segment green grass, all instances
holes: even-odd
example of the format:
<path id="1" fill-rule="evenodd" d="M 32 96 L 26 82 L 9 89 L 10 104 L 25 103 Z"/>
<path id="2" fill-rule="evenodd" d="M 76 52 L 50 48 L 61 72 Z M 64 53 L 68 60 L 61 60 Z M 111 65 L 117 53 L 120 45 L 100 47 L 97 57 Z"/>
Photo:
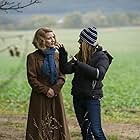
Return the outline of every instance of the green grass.
<path id="1" fill-rule="evenodd" d="M 139 51 L 140 53 L 140 43 L 139 39 L 140 33 L 140 28 L 113 28 L 111 29 L 99 29 L 99 41 L 103 46 L 105 48 L 109 50 L 114 57 L 113 62 L 104 80 L 104 97 L 102 100 L 102 112 L 104 120 L 125 121 L 131 121 L 135 122 L 140 123 L 140 117 L 139 119 L 140 111 L 140 98 L 139 94 L 140 88 L 140 75 L 139 77 L 140 70 L 140 66 L 139 62 L 140 58 Z M 27 113 L 30 94 L 31 90 L 27 82 L 26 73 L 26 57 L 25 52 L 29 53 L 35 50 L 31 43 L 33 37 L 34 31 L 20 31 L 16 32 L 1 32 L 1 36 L 6 36 L 22 34 L 24 35 L 23 39 L 15 38 L 4 41 L 0 40 L 0 45 L 2 49 L 12 44 L 14 44 L 20 48 L 21 52 L 21 58 L 10 57 L 7 51 L 0 53 L 0 62 L 1 66 L 0 71 L 0 85 L 2 85 L 0 88 L 0 113 L 14 113 L 23 114 Z M 80 30 L 79 29 L 65 30 L 56 29 L 55 31 L 59 42 L 64 44 L 70 55 L 74 55 L 78 50 L 78 45 L 77 41 Z M 72 103 L 72 96 L 70 95 L 71 87 L 71 82 L 73 75 L 68 75 L 66 82 L 63 88 L 63 94 L 66 111 L 69 116 L 73 116 L 74 114 Z M 23 51 L 25 47 L 28 51 Z"/>

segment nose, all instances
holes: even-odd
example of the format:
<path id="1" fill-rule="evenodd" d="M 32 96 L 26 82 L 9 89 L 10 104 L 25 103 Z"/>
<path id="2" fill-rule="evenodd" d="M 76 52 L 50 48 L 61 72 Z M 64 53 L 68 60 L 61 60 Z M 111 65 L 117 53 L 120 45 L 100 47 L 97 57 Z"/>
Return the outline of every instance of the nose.
<path id="1" fill-rule="evenodd" d="M 79 49 L 82 49 L 82 47 L 80 43 Z"/>
<path id="2" fill-rule="evenodd" d="M 55 38 L 52 37 L 51 40 L 53 42 L 55 42 Z"/>

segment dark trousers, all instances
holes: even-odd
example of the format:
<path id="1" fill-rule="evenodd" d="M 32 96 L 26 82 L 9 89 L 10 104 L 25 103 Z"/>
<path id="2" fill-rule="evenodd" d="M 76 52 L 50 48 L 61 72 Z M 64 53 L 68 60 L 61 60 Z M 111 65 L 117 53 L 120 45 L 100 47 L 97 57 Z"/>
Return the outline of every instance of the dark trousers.
<path id="1" fill-rule="evenodd" d="M 101 125 L 101 116 L 100 101 L 99 99 L 89 98 L 88 99 L 76 97 L 74 95 L 73 100 L 73 102 L 76 115 L 77 119 L 81 129 L 81 133 L 83 138 L 83 140 L 93 140 L 93 135 L 95 139 L 96 140 L 106 140 L 106 138 L 103 132 Z"/>

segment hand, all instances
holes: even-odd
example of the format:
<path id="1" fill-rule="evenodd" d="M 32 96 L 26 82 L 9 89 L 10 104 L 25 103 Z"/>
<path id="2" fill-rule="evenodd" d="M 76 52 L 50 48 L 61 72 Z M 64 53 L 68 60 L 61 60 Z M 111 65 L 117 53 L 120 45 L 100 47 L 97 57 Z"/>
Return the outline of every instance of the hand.
<path id="1" fill-rule="evenodd" d="M 56 45 L 55 48 L 59 50 L 59 49 L 63 47 L 64 49 L 64 45 L 59 43 L 54 44 Z"/>
<path id="2" fill-rule="evenodd" d="M 61 53 L 67 54 L 67 52 L 63 44 L 56 43 L 55 48 Z"/>
<path id="3" fill-rule="evenodd" d="M 70 57 L 74 63 L 76 66 L 78 61 L 77 58 L 74 56 L 70 55 Z"/>
<path id="4" fill-rule="evenodd" d="M 47 97 L 51 98 L 55 96 L 55 93 L 53 89 L 51 88 L 50 88 L 47 93 Z"/>
<path id="5" fill-rule="evenodd" d="M 75 61 L 77 61 L 77 58 L 74 56 L 70 55 L 71 56 L 69 57 Z"/>

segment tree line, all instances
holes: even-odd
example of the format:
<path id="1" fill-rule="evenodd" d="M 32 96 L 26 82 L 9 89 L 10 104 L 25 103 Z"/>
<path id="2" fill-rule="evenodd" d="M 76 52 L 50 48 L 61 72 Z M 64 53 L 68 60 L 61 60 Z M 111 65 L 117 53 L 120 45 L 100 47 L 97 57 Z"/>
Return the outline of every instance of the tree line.
<path id="1" fill-rule="evenodd" d="M 15 20 L 11 18 L 5 17 L 0 16 L 0 29 L 15 29 L 20 30 L 20 29 L 24 30 L 35 29 L 42 26 L 47 26 L 55 28 L 76 28 L 87 27 L 93 25 L 97 27 L 111 27 L 130 26 L 140 26 L 140 13 L 134 13 L 124 12 L 109 14 L 105 14 L 104 12 L 100 11 L 96 11 L 92 12 L 93 11 L 85 13 L 84 14 L 79 12 L 74 12 L 65 16 L 61 18 L 56 17 L 58 16 L 40 15 L 35 15 L 30 17 L 22 18 L 19 20 Z"/>

